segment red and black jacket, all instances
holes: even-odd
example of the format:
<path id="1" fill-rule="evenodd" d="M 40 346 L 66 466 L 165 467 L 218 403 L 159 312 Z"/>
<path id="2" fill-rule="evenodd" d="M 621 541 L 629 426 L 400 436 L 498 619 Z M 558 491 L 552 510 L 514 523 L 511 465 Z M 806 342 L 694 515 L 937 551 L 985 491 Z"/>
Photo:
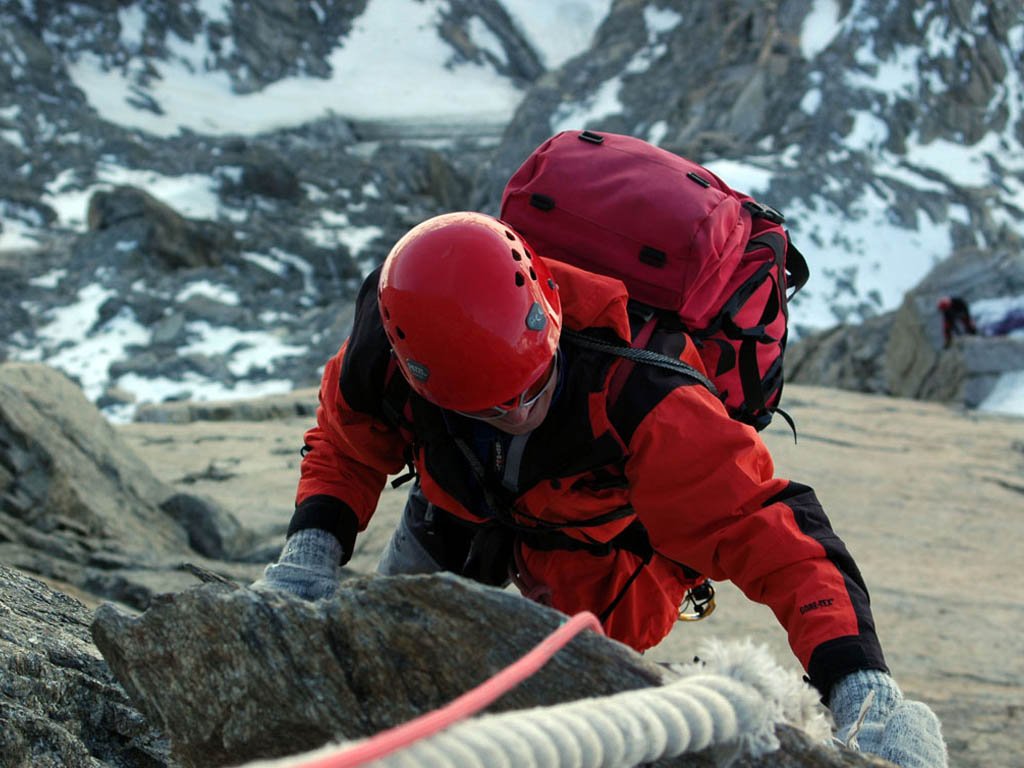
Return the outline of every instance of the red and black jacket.
<path id="1" fill-rule="evenodd" d="M 315 527 L 334 533 L 350 556 L 356 534 L 369 524 L 387 478 L 413 463 L 427 499 L 470 523 L 498 520 L 518 531 L 516 562 L 524 581 L 537 587 L 554 607 L 571 614 L 586 609 L 601 615 L 607 634 L 640 650 L 656 645 L 670 631 L 685 593 L 700 577 L 733 581 L 751 600 L 768 605 L 788 632 L 792 649 L 823 694 L 840 676 L 859 669 L 886 669 L 862 576 L 810 488 L 775 477 L 770 453 L 753 429 L 730 418 L 719 400 L 703 386 L 682 374 L 649 365 L 635 364 L 613 404 L 608 401 L 608 383 L 623 359 L 562 341 L 564 368 L 559 394 L 542 425 L 517 445 L 516 475 L 472 467 L 465 448 L 476 423 L 417 397 L 394 371 L 375 300 L 379 270 L 368 277 L 358 297 L 352 333 L 324 370 L 316 425 L 308 431 L 291 532 Z M 630 338 L 626 291 L 620 282 L 550 261 L 561 296 L 565 327 L 621 344 Z M 657 332 L 650 346 L 704 370 L 692 342 L 680 332 Z"/>

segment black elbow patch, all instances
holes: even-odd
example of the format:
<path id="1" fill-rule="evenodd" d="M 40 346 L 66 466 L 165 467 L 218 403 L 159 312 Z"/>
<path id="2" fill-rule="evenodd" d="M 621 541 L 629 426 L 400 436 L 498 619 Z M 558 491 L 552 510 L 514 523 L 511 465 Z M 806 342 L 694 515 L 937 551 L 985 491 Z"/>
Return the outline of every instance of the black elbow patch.
<path id="1" fill-rule="evenodd" d="M 808 668 L 808 674 L 811 683 L 822 695 L 823 702 L 827 702 L 832 686 L 847 674 L 866 669 L 876 669 L 889 673 L 879 642 L 873 633 L 862 633 L 857 636 L 842 637 L 822 643 L 813 651 Z"/>
<path id="2" fill-rule="evenodd" d="M 830 521 L 812 489 L 808 486 L 790 481 L 783 491 L 770 498 L 764 503 L 765 507 L 778 503 L 783 503 L 793 511 L 795 521 L 802 533 L 822 543 L 834 539 L 838 539 Z M 845 553 L 845 548 L 840 541 L 840 545 Z"/>

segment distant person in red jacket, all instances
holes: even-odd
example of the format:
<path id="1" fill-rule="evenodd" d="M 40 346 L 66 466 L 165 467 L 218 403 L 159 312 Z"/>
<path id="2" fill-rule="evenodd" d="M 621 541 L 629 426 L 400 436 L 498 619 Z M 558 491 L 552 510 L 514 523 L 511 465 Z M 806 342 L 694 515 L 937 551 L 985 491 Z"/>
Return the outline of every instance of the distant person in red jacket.
<path id="1" fill-rule="evenodd" d="M 514 580 L 525 594 L 568 614 L 586 610 L 598 615 L 608 635 L 641 651 L 660 642 L 672 629 L 688 591 L 709 579 L 734 581 L 748 596 L 769 606 L 788 632 L 792 649 L 829 705 L 844 738 L 863 715 L 857 738 L 862 749 L 906 766 L 945 766 L 947 760 L 938 720 L 925 704 L 905 700 L 886 667 L 861 573 L 809 487 L 776 477 L 768 450 L 753 428 L 730 418 L 719 398 L 686 374 L 636 364 L 613 403 L 608 400 L 608 384 L 622 358 L 575 343 L 563 328 L 622 346 L 631 340 L 626 289 L 620 281 L 542 258 L 506 224 L 483 214 L 464 212 L 434 217 L 407 232 L 359 291 L 351 335 L 324 368 L 316 425 L 307 432 L 295 509 L 282 555 L 255 587 L 287 590 L 311 600 L 332 596 L 358 533 L 368 525 L 388 476 L 411 464 L 417 475 L 404 514 L 378 566 L 382 574 L 449 571 L 495 586 Z M 680 331 L 656 331 L 652 345 L 704 372 L 692 340 Z"/>
<path id="2" fill-rule="evenodd" d="M 971 317 L 967 302 L 959 296 L 943 296 L 937 303 L 937 307 L 942 316 L 943 324 L 944 348 L 950 347 L 954 335 L 977 335 L 977 329 Z"/>

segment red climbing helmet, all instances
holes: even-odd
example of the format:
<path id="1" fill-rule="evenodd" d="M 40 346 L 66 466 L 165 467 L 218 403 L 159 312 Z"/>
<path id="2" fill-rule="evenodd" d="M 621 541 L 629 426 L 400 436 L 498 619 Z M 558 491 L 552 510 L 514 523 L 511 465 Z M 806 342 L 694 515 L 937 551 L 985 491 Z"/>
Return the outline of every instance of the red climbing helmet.
<path id="1" fill-rule="evenodd" d="M 384 262 L 378 296 L 383 325 L 403 375 L 418 394 L 443 408 L 468 412 L 485 410 L 509 401 L 516 401 L 548 373 L 556 351 L 562 323 L 561 308 L 557 287 L 546 265 L 516 232 L 500 221 L 482 213 L 460 212 L 436 216 L 417 225 L 397 242 Z"/>
<path id="2" fill-rule="evenodd" d="M 951 297 L 945 296 L 939 299 L 937 303 L 937 309 L 944 312 L 950 309 L 952 305 Z"/>

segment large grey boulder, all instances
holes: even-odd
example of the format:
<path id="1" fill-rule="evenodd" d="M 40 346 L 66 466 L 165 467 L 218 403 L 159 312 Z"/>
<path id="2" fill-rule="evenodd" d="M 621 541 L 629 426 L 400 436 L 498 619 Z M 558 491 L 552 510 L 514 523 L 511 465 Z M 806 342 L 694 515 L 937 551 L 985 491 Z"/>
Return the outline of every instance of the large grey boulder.
<path id="1" fill-rule="evenodd" d="M 160 268 L 171 270 L 194 267 L 215 266 L 223 263 L 225 254 L 235 252 L 237 248 L 230 230 L 213 222 L 188 219 L 144 190 L 129 186 L 120 186 L 108 191 L 97 191 L 90 199 L 87 212 L 87 224 L 94 237 L 106 232 L 105 241 L 118 238 L 112 242 L 135 242 L 140 253 L 154 256 Z"/>
<path id="2" fill-rule="evenodd" d="M 175 490 L 158 480 L 69 378 L 55 370 L 40 364 L 0 363 L 0 561 L 71 585 L 90 593 L 143 609 L 155 593 L 194 586 L 194 578 L 181 566 L 188 561 L 242 578 L 258 576 L 258 567 L 227 564 L 218 560 L 244 556 L 244 550 L 253 544 L 251 533 L 244 531 L 232 514 L 208 501 L 175 499 Z"/>
<path id="3" fill-rule="evenodd" d="M 172 754 L 186 766 L 213 766 L 309 751 L 331 740 L 364 737 L 439 708 L 517 660 L 564 621 L 564 615 L 499 589 L 481 586 L 450 575 L 357 578 L 343 582 L 335 599 L 311 603 L 286 595 L 209 585 L 162 599 L 136 619 L 106 605 L 97 610 L 92 630 L 96 644 L 137 705 L 172 738 Z M 586 632 L 576 637 L 541 669 L 488 707 L 487 712 L 504 712 L 655 686 L 672 675 L 620 643 Z M 736 766 L 829 766 L 874 764 L 869 758 L 812 744 L 802 733 L 789 729 L 782 734 L 783 750 L 759 760 L 737 760 Z M 707 755 L 698 754 L 670 763 L 706 767 L 715 764 Z"/>
<path id="4" fill-rule="evenodd" d="M 561 615 L 509 593 L 486 589 L 451 577 L 397 577 L 348 580 L 335 600 L 312 603 L 288 596 L 210 585 L 161 599 L 137 619 L 106 605 L 97 610 L 92 636 L 113 670 L 145 713 L 172 736 L 174 755 L 188 766 L 211 766 L 263 757 L 281 756 L 318 747 L 331 739 L 367 736 L 446 703 L 514 660 L 558 625 Z M 576 653 L 564 655 L 494 705 L 496 712 L 653 685 L 662 679 L 661 669 L 618 644 L 586 634 L 574 643 Z"/>
<path id="5" fill-rule="evenodd" d="M 171 765 L 168 741 L 135 709 L 94 646 L 88 633 L 92 615 L 82 603 L 5 565 L 0 565 L 0 764 L 6 768 L 157 768 Z"/>

